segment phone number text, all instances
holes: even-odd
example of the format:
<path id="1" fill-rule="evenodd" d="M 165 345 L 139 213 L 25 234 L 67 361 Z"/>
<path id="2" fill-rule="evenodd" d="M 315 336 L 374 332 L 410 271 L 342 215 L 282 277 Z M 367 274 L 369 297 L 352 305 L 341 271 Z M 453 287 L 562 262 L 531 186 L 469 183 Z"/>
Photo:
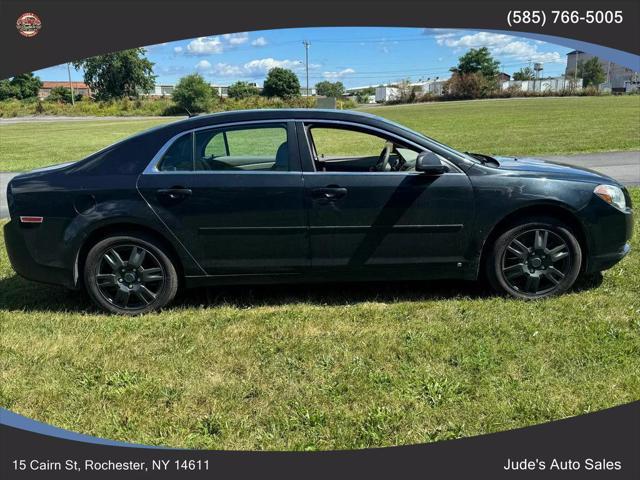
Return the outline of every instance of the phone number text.
<path id="1" fill-rule="evenodd" d="M 509 26 L 533 24 L 544 27 L 549 20 L 554 24 L 577 24 L 581 23 L 590 24 L 619 24 L 623 23 L 623 14 L 622 10 L 588 10 L 584 11 L 572 10 L 553 10 L 549 11 L 541 10 L 510 10 L 507 15 L 507 22 Z"/>

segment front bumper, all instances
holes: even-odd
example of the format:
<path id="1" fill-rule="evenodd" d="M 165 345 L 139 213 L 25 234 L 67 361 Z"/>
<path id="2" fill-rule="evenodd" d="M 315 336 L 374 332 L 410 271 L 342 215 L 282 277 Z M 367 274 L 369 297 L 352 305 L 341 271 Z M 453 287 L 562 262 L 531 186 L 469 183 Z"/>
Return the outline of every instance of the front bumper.
<path id="1" fill-rule="evenodd" d="M 29 280 L 57 285 L 61 285 L 70 288 L 76 288 L 73 279 L 73 272 L 67 269 L 40 264 L 33 257 L 27 246 L 27 242 L 23 230 L 32 227 L 25 227 L 12 220 L 4 226 L 4 233 L 5 243 L 11 265 L 19 275 Z"/>
<path id="2" fill-rule="evenodd" d="M 585 273 L 593 273 L 609 269 L 624 258 L 631 250 L 630 241 L 633 235 L 634 223 L 634 213 L 631 208 L 621 211 L 601 202 L 596 202 L 597 208 L 592 210 L 591 226 L 590 230 L 591 244 L 590 254 L 587 259 Z"/>
<path id="3" fill-rule="evenodd" d="M 606 270 L 612 267 L 620 261 L 630 252 L 631 248 L 630 244 L 627 241 L 619 251 L 614 252 L 591 257 L 588 266 L 587 273 L 591 273 Z"/>

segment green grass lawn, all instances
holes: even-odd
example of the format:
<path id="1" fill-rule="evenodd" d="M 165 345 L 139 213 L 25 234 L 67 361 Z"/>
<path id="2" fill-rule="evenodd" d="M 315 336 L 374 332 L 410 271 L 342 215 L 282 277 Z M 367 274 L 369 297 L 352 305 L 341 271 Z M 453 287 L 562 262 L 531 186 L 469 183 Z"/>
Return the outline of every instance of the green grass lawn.
<path id="1" fill-rule="evenodd" d="M 631 255 L 605 274 L 602 284 L 588 284 L 558 298 L 527 302 L 488 296 L 478 285 L 463 283 L 409 283 L 320 286 L 241 287 L 212 290 L 208 304 L 204 291 L 189 292 L 176 306 L 162 313 L 130 318 L 98 314 L 81 294 L 21 280 L 12 271 L 2 244 L 0 258 L 0 406 L 35 419 L 78 432 L 125 441 L 193 448 L 310 450 L 388 446 L 463 437 L 516 428 L 602 409 L 640 399 L 640 220 L 637 216 Z M 640 206 L 640 188 L 631 189 L 635 204 Z"/>
<path id="2" fill-rule="evenodd" d="M 535 155 L 640 149 L 640 96 L 541 98 L 433 103 L 402 106 L 369 107 L 362 110 L 389 118 L 459 149 L 494 154 Z M 0 171 L 22 171 L 56 163 L 80 159 L 90 153 L 133 133 L 172 120 L 168 119 L 138 120 L 70 122 L 37 122 L 6 125 L 0 125 Z M 325 153 L 332 154 L 330 147 Z"/>
<path id="3" fill-rule="evenodd" d="M 4 125 L 0 124 L 0 171 L 25 171 L 49 165 L 82 159 L 89 154 L 138 132 L 176 119 L 164 119 L 126 120 L 56 121 L 38 122 L 34 121 Z"/>
<path id="4" fill-rule="evenodd" d="M 457 149 L 491 154 L 514 155 L 559 154 L 640 149 L 640 96 L 625 96 L 538 98 L 434 103 L 392 107 L 375 107 L 364 110 L 390 119 L 426 134 Z"/>

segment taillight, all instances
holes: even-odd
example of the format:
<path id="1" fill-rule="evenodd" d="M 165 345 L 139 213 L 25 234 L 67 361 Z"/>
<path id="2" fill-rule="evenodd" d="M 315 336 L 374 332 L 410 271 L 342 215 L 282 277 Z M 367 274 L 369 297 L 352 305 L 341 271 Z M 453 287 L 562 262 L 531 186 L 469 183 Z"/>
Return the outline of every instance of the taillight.
<path id="1" fill-rule="evenodd" d="M 19 218 L 21 223 L 30 224 L 38 224 L 43 223 L 43 217 L 41 216 L 20 216 Z"/>

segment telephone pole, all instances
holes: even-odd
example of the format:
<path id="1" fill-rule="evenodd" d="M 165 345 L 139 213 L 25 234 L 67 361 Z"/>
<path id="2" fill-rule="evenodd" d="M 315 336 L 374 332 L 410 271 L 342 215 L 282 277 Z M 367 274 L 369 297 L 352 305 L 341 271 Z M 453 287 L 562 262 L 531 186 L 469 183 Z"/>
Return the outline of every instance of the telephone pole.
<path id="1" fill-rule="evenodd" d="M 71 95 L 71 100 L 72 106 L 75 106 L 74 94 L 73 85 L 71 79 L 70 67 L 70 63 L 67 63 L 68 78 L 70 91 Z"/>
<path id="2" fill-rule="evenodd" d="M 309 90 L 309 57 L 308 52 L 310 44 L 310 43 L 306 40 L 302 42 L 305 48 L 305 57 L 306 79 L 306 96 L 309 96 L 310 91 Z"/>

